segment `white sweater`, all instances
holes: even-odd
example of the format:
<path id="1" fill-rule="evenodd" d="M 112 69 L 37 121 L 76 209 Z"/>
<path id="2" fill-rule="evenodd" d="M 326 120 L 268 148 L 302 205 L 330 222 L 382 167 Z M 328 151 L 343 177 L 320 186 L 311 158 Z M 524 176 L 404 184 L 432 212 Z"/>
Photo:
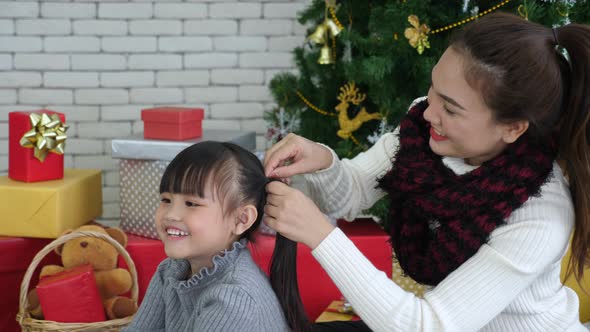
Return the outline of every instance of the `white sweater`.
<path id="1" fill-rule="evenodd" d="M 382 272 L 376 269 L 371 263 L 340 230 L 336 229 L 313 250 L 313 254 L 360 316 L 371 329 L 377 332 L 394 331 L 548 331 L 587 331 L 579 321 L 577 294 L 560 283 L 560 263 L 567 249 L 574 222 L 574 212 L 568 186 L 559 167 L 555 164 L 549 182 L 542 186 L 540 197 L 533 197 L 511 214 L 506 223 L 493 231 L 487 244 L 435 287 L 426 292 L 423 299 L 403 290 Z M 369 150 L 350 160 L 339 160 L 333 152 L 333 163 L 328 169 L 306 175 L 310 194 L 323 211 L 335 217 L 343 217 L 350 220 L 386 194 L 376 187 L 376 179 L 386 173 L 392 166 L 392 159 L 399 143 L 396 132 L 385 135 Z M 464 174 L 476 168 L 464 163 L 461 159 L 445 157 L 442 161 L 457 174 Z"/>

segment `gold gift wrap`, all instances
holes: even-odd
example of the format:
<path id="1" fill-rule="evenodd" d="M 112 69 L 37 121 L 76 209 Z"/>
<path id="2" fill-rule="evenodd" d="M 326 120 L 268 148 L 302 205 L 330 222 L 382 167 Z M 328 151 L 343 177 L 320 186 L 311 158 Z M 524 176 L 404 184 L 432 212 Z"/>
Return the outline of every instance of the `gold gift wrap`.
<path id="1" fill-rule="evenodd" d="M 355 314 L 350 312 L 346 312 L 342 309 L 344 306 L 344 301 L 339 300 L 337 301 L 332 301 L 325 311 L 318 316 L 315 321 L 316 323 L 336 321 L 351 321 L 355 318 Z"/>
<path id="2" fill-rule="evenodd" d="M 590 289 L 590 267 L 585 267 L 583 278 L 579 283 L 572 274 L 566 281 L 565 279 L 568 263 L 571 256 L 571 241 L 570 245 L 566 254 L 561 263 L 561 279 L 564 285 L 572 289 L 577 293 L 579 300 L 579 308 L 580 322 L 585 323 L 590 322 L 590 295 L 588 292 Z"/>
<path id="3" fill-rule="evenodd" d="M 7 236 L 47 238 L 58 238 L 65 230 L 75 228 L 88 222 L 102 215 L 102 191 L 101 170 L 87 169 L 64 169 L 64 179 L 30 183 L 17 181 L 10 179 L 6 176 L 0 178 L 0 235 Z"/>

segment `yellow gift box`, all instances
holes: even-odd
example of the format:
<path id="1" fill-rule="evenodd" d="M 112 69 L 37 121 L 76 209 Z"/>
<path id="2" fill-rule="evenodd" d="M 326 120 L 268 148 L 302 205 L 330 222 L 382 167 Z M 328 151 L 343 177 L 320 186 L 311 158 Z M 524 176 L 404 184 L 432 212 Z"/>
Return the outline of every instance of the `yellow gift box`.
<path id="1" fill-rule="evenodd" d="M 88 222 L 102 215 L 102 191 L 101 170 L 77 169 L 65 169 L 63 179 L 40 182 L 29 183 L 12 180 L 7 177 L 0 177 L 0 235 L 20 237 L 56 238 L 62 234 L 65 230 L 75 228 Z"/>
<path id="2" fill-rule="evenodd" d="M 347 312 L 343 309 L 344 307 L 344 301 L 339 300 L 337 301 L 332 301 L 328 307 L 316 318 L 315 322 L 318 323 L 336 321 L 349 321 L 354 320 L 359 318 L 352 312 Z"/>

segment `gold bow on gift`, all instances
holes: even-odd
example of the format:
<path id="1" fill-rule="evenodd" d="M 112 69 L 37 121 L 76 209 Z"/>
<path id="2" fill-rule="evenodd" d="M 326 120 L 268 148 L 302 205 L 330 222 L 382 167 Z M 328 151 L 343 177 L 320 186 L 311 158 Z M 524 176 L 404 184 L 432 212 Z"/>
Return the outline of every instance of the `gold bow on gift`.
<path id="1" fill-rule="evenodd" d="M 26 148 L 34 148 L 34 156 L 43 163 L 49 151 L 58 154 L 64 154 L 65 142 L 67 137 L 65 133 L 68 127 L 67 125 L 61 122 L 61 120 L 57 114 L 53 114 L 50 116 L 45 113 L 40 114 L 36 113 L 30 113 L 30 120 L 32 129 L 24 134 L 20 141 L 20 145 Z"/>
<path id="2" fill-rule="evenodd" d="M 430 48 L 427 34 L 430 32 L 430 28 L 425 24 L 420 25 L 418 17 L 415 15 L 411 15 L 408 17 L 408 21 L 412 27 L 405 29 L 404 36 L 408 39 L 411 46 L 417 49 L 418 53 L 422 54 L 425 48 Z"/>

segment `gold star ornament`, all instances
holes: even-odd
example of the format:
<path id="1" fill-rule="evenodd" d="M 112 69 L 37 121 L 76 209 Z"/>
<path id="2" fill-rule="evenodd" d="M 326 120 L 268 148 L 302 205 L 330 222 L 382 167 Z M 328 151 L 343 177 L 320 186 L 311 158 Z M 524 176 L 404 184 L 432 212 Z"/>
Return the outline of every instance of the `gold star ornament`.
<path id="1" fill-rule="evenodd" d="M 406 28 L 404 32 L 404 36 L 409 40 L 409 44 L 414 48 L 416 48 L 418 53 L 422 54 L 425 48 L 431 48 L 428 39 L 428 33 L 430 32 L 430 28 L 425 24 L 420 25 L 419 18 L 415 15 L 408 16 L 408 21 L 412 27 Z"/>

